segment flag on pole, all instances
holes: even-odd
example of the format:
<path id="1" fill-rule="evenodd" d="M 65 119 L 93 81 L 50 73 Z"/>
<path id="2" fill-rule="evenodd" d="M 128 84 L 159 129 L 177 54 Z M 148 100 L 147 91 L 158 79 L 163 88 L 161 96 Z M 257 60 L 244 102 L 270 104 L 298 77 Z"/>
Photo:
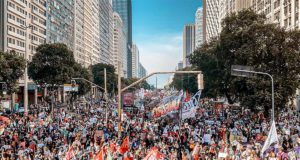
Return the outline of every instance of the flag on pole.
<path id="1" fill-rule="evenodd" d="M 188 91 L 189 90 L 186 90 L 185 95 L 184 103 L 185 102 L 186 102 L 190 101 L 190 97 Z"/>
<path id="2" fill-rule="evenodd" d="M 129 137 L 127 136 L 123 141 L 122 145 L 121 145 L 119 150 L 121 154 L 122 154 L 126 153 L 129 149 Z"/>
<path id="3" fill-rule="evenodd" d="M 157 150 L 159 149 L 155 147 L 154 146 L 151 150 L 146 156 L 143 160 L 159 160 L 164 158 L 165 156 Z"/>
<path id="4" fill-rule="evenodd" d="M 264 153 L 272 144 L 277 143 L 279 142 L 277 133 L 275 123 L 275 121 L 273 120 L 270 131 L 269 132 L 268 136 L 261 151 L 261 156 L 262 158 Z"/>

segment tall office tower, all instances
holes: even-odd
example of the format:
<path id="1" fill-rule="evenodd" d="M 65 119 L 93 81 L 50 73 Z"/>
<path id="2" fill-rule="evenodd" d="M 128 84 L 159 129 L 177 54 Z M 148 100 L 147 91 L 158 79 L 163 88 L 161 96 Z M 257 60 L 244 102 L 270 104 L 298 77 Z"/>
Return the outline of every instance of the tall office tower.
<path id="1" fill-rule="evenodd" d="M 100 0 L 100 44 L 100 48 L 101 56 L 100 58 L 102 63 L 111 64 L 113 64 L 113 15 L 112 4 L 110 0 Z"/>
<path id="2" fill-rule="evenodd" d="M 0 42 L 1 46 L 0 49 L 3 51 L 8 51 L 13 50 L 19 55 L 25 57 L 25 51 L 27 50 L 28 55 L 27 59 L 31 60 L 37 46 L 46 42 L 46 4 L 45 0 L 35 1 L 37 0 L 26 0 L 28 1 L 22 0 L 17 1 L 7 0 L 1 0 L 0 5 L 1 10 L 0 11 L 0 33 L 1 37 Z M 27 28 L 24 27 L 27 26 Z"/>
<path id="3" fill-rule="evenodd" d="M 147 75 L 147 71 L 141 63 L 139 63 L 139 69 L 138 78 L 142 78 L 146 76 Z"/>
<path id="4" fill-rule="evenodd" d="M 127 78 L 127 47 L 126 32 L 124 29 L 122 20 L 118 13 L 114 12 L 113 14 L 114 18 L 113 25 L 114 30 L 113 35 L 113 64 L 116 69 L 116 73 L 118 73 L 118 64 L 120 61 L 121 65 L 120 68 L 121 72 L 121 76 Z"/>
<path id="5" fill-rule="evenodd" d="M 133 44 L 132 47 L 132 77 L 133 77 L 137 78 L 139 75 L 139 52 L 138 48 L 136 44 Z"/>
<path id="6" fill-rule="evenodd" d="M 204 24 L 205 28 L 204 32 L 205 36 L 205 41 L 209 41 L 208 42 L 214 37 L 217 37 L 220 31 L 220 27 L 219 12 L 219 0 L 203 0 L 203 9 L 204 15 L 203 13 L 205 23 Z"/>
<path id="7" fill-rule="evenodd" d="M 183 61 L 179 61 L 177 66 L 176 69 L 176 70 L 180 70 L 183 69 Z"/>
<path id="8" fill-rule="evenodd" d="M 189 24 L 191 25 L 186 25 L 184 26 L 183 37 L 183 67 L 187 67 L 192 65 L 190 63 L 189 60 L 189 56 L 194 52 L 195 48 L 195 25 L 193 24 Z"/>
<path id="9" fill-rule="evenodd" d="M 69 49 L 73 50 L 74 44 L 74 1 L 66 1 L 62 0 L 50 1 L 48 0 L 47 3 L 47 32 L 46 30 L 47 35 L 46 42 L 49 43 L 63 43 L 67 45 Z"/>
<path id="10" fill-rule="evenodd" d="M 203 22 L 203 8 L 198 8 L 195 15 L 195 32 L 196 32 L 195 34 L 196 48 L 202 46 L 200 45 L 204 43 L 203 28 L 204 27 Z"/>
<path id="11" fill-rule="evenodd" d="M 123 21 L 124 26 L 126 31 L 127 41 L 127 73 L 128 77 L 132 77 L 132 49 L 131 51 L 132 45 L 132 4 L 131 0 L 113 0 L 113 10 L 118 13 L 121 17 Z"/>

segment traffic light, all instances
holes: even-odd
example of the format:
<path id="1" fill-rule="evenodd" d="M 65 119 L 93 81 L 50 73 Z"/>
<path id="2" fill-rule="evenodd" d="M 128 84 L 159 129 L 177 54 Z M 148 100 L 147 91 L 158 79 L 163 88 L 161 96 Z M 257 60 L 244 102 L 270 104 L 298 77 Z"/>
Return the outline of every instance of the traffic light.
<path id="1" fill-rule="evenodd" d="M 75 80 L 71 80 L 71 83 L 72 91 L 75 91 L 76 83 L 76 81 Z"/>
<path id="2" fill-rule="evenodd" d="M 3 91 L 7 91 L 7 84 L 6 83 L 2 83 L 2 89 Z"/>
<path id="3" fill-rule="evenodd" d="M 204 89 L 204 85 L 203 74 L 198 74 L 197 76 L 198 88 L 199 90 L 203 90 Z"/>

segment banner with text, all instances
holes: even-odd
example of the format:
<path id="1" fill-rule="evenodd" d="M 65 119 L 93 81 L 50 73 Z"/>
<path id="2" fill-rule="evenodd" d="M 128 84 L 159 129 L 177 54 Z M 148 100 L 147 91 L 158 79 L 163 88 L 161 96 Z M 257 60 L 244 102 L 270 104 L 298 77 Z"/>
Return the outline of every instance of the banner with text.
<path id="1" fill-rule="evenodd" d="M 182 113 L 182 120 L 189 118 L 195 117 L 195 114 L 198 107 L 199 109 L 199 103 L 201 95 L 201 90 L 200 90 L 190 99 L 191 100 L 187 102 L 183 102 Z"/>
<path id="2" fill-rule="evenodd" d="M 164 116 L 173 111 L 178 111 L 179 109 L 180 102 L 182 98 L 183 94 L 182 90 L 177 97 L 177 95 L 167 97 L 162 100 L 162 104 L 161 102 L 158 107 L 157 107 L 152 110 L 152 114 L 154 118 L 158 118 Z"/>

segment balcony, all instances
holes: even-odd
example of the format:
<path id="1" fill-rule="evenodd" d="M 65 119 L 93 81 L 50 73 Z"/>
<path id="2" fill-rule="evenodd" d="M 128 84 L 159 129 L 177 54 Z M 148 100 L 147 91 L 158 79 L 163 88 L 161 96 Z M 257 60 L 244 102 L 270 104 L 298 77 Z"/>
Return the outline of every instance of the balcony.
<path id="1" fill-rule="evenodd" d="M 46 2 L 44 2 L 40 0 L 32 0 L 33 4 L 34 4 L 43 9 L 44 10 L 46 10 Z"/>
<path id="2" fill-rule="evenodd" d="M 20 1 L 22 0 L 11 0 L 14 2 L 18 4 L 24 8 L 26 8 L 26 4 L 22 2 Z"/>

